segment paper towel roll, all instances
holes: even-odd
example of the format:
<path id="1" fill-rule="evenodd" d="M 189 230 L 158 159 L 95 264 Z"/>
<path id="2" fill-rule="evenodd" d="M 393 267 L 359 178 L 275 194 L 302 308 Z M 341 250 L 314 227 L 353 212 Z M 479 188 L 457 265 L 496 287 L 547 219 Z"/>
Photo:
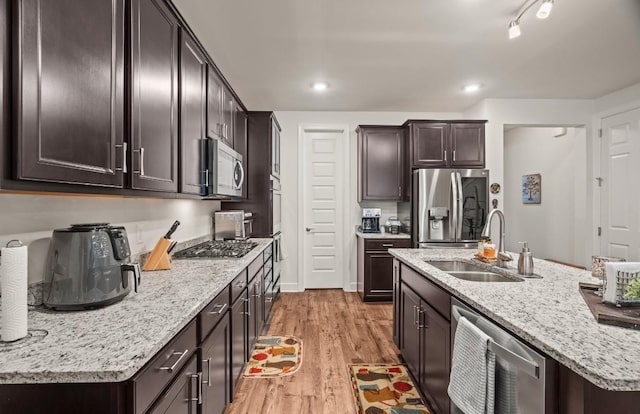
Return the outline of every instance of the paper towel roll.
<path id="1" fill-rule="evenodd" d="M 24 337 L 27 335 L 27 311 L 28 261 L 27 246 L 23 246 L 20 242 L 20 246 L 14 247 L 5 247 L 1 249 L 0 266 L 0 279 L 2 290 L 1 295 L 1 301 L 2 321 L 0 334 L 1 340 L 6 342 L 15 341 Z"/>

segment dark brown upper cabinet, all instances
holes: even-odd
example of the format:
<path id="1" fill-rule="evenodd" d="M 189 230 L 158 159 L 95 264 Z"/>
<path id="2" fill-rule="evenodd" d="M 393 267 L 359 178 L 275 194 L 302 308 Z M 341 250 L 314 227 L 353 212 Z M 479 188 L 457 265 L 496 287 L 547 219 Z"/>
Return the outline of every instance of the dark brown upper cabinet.
<path id="1" fill-rule="evenodd" d="M 451 166 L 456 167 L 485 167 L 485 125 L 482 121 L 481 123 L 452 123 L 450 126 L 450 141 L 452 153 L 451 156 Z"/>
<path id="2" fill-rule="evenodd" d="M 177 156 L 178 152 L 178 77 L 179 25 L 175 16 L 162 0 L 132 0 L 132 40 L 131 119 L 131 158 L 132 188 L 149 190 L 177 192 L 178 186 Z"/>
<path id="3" fill-rule="evenodd" d="M 235 99 L 229 90 L 226 87 L 222 89 L 222 119 L 223 123 L 222 130 L 222 138 L 225 143 L 231 147 L 235 148 L 234 144 L 235 112 L 237 104 Z"/>
<path id="4" fill-rule="evenodd" d="M 180 182 L 180 193 L 201 194 L 203 181 L 202 167 L 204 166 L 206 130 L 206 91 L 207 65 L 204 55 L 189 34 L 182 30 L 181 35 L 181 76 L 180 111 L 181 120 L 180 127 L 180 163 L 181 167 Z"/>
<path id="5" fill-rule="evenodd" d="M 485 137 L 484 120 L 456 121 L 410 121 L 405 122 L 406 130 L 409 137 L 409 151 L 408 156 L 411 168 L 431 168 L 464 167 L 476 168 L 485 166 Z"/>
<path id="6" fill-rule="evenodd" d="M 15 3 L 16 44 L 14 66 L 16 85 L 14 106 L 16 137 L 15 148 L 17 152 L 15 174 L 16 179 L 115 187 L 122 187 L 125 150 L 123 146 L 124 116 L 124 0 L 48 1 L 25 0 Z"/>
<path id="7" fill-rule="evenodd" d="M 207 85 L 207 136 L 210 138 L 221 138 L 223 129 L 222 108 L 224 84 L 222 80 L 211 66 L 209 67 Z"/>
<path id="8" fill-rule="evenodd" d="M 402 201 L 404 197 L 405 176 L 404 147 L 404 136 L 402 127 L 394 126 L 359 126 L 357 130 L 358 136 L 358 163 L 359 183 L 358 201 L 373 200 Z"/>

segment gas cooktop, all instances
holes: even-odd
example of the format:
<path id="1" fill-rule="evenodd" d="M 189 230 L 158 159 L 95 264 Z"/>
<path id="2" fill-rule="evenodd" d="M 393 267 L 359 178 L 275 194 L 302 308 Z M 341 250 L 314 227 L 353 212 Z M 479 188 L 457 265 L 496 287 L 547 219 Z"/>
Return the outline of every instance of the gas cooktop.
<path id="1" fill-rule="evenodd" d="M 212 241 L 208 241 L 177 252 L 172 257 L 177 259 L 198 258 L 239 258 L 244 256 L 257 246 L 257 243 L 249 241 L 235 240 L 222 241 L 220 240 L 216 240 Z"/>

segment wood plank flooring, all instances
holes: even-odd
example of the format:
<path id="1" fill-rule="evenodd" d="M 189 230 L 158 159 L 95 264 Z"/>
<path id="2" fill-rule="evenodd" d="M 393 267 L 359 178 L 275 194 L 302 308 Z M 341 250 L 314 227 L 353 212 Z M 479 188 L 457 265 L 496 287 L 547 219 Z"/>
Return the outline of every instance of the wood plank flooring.
<path id="1" fill-rule="evenodd" d="M 353 363 L 399 363 L 398 350 L 392 339 L 392 304 L 364 304 L 356 293 L 348 293 L 341 290 L 311 290 L 300 293 L 283 293 L 274 305 L 271 324 L 266 335 L 293 335 L 303 340 L 303 360 L 301 368 L 292 376 L 270 379 L 241 379 L 233 401 L 224 414 L 356 414 L 347 365 Z"/>

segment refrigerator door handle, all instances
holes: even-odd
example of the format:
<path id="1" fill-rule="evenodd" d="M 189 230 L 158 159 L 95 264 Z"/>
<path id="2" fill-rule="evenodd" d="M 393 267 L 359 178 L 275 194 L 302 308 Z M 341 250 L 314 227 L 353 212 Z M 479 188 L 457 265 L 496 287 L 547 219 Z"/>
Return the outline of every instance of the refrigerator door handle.
<path id="1" fill-rule="evenodd" d="M 456 233 L 456 240 L 458 241 L 462 239 L 463 215 L 464 204 L 463 192 L 461 180 L 461 175 L 459 171 L 455 171 L 456 178 L 457 196 L 459 201 L 458 206 L 457 214 L 458 216 L 457 220 Z"/>
<path id="2" fill-rule="evenodd" d="M 449 215 L 452 222 L 452 226 L 450 226 L 450 230 L 453 230 L 454 234 L 450 236 L 450 239 L 455 239 L 456 242 L 458 238 L 457 234 L 458 230 L 458 216 L 459 218 L 458 209 L 459 211 L 458 194 L 459 194 L 457 186 L 457 172 L 452 170 L 451 175 L 451 207 L 452 207 Z"/>

